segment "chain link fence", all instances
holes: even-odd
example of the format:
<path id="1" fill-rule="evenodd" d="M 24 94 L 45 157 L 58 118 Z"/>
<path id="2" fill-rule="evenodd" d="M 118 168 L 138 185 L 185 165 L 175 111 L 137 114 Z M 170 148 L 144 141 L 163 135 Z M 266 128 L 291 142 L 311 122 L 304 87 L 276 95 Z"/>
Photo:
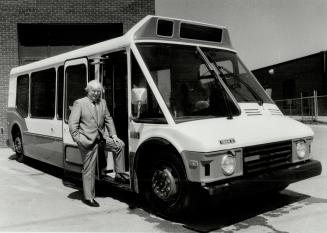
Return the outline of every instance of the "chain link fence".
<path id="1" fill-rule="evenodd" d="M 327 123 L 327 95 L 323 95 L 319 96 L 315 93 L 313 96 L 297 98 L 290 99 L 276 100 L 275 102 L 283 113 L 286 115 L 301 121 L 323 122 Z"/>

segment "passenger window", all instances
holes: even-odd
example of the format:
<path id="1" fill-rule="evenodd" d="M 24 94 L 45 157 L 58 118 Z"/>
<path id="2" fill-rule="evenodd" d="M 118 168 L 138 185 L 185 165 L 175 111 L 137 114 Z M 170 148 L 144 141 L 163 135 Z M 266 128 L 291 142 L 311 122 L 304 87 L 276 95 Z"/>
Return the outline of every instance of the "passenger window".
<path id="1" fill-rule="evenodd" d="M 66 70 L 66 100 L 65 119 L 67 122 L 74 102 L 74 101 L 85 96 L 85 88 L 87 84 L 86 82 L 87 78 L 87 69 L 85 65 L 83 64 L 78 64 L 80 65 L 75 65 L 67 67 Z"/>
<path id="2" fill-rule="evenodd" d="M 24 118 L 28 116 L 28 112 L 29 96 L 29 75 L 25 74 L 27 75 L 22 75 L 17 77 L 17 82 L 16 101 L 16 106 L 17 110 Z"/>
<path id="3" fill-rule="evenodd" d="M 55 108 L 55 93 L 56 73 L 54 68 L 49 69 L 32 73 L 31 78 L 31 117 L 44 118 L 54 118 Z"/>

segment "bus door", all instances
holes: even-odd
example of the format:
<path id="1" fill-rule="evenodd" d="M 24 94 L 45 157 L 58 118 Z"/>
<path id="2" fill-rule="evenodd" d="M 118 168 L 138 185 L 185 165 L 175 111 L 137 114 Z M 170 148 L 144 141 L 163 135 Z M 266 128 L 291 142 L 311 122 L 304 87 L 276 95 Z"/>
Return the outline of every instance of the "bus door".
<path id="1" fill-rule="evenodd" d="M 103 97 L 106 100 L 108 109 L 114 121 L 117 135 L 120 139 L 124 141 L 125 145 L 125 165 L 127 171 L 129 167 L 129 160 L 128 156 L 129 152 L 128 146 L 129 142 L 128 133 L 128 111 L 127 102 L 128 98 L 127 89 L 127 59 L 126 50 L 114 52 L 103 55 L 102 73 L 101 80 L 104 88 L 104 92 Z"/>
<path id="2" fill-rule="evenodd" d="M 69 130 L 68 121 L 74 101 L 85 96 L 85 88 L 87 84 L 88 80 L 88 62 L 87 58 L 80 58 L 73 60 L 69 60 L 65 62 L 64 71 L 64 118 L 62 128 L 63 126 L 63 159 L 64 169 L 65 175 L 69 175 L 73 173 L 80 173 L 82 168 L 82 160 L 81 155 L 78 148 L 76 144 L 73 140 L 70 134 Z"/>

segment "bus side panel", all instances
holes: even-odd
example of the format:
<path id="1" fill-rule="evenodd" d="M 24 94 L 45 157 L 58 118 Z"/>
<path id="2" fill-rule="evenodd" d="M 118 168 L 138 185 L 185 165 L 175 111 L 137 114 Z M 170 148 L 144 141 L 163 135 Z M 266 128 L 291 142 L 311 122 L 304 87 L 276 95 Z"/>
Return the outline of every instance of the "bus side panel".
<path id="1" fill-rule="evenodd" d="M 36 159 L 59 167 L 63 167 L 63 157 L 62 148 L 63 150 L 62 141 L 62 121 L 54 119 L 27 118 L 26 118 L 27 131 L 23 132 L 24 141 L 24 151 L 27 155 Z"/>
<path id="2" fill-rule="evenodd" d="M 79 150 L 76 146 L 66 145 L 65 148 L 65 170 L 68 171 L 77 173 L 81 173 L 83 165 L 83 163 L 80 151 Z"/>
<path id="3" fill-rule="evenodd" d="M 61 168 L 63 167 L 62 150 L 62 146 L 63 146 L 61 138 L 35 134 L 27 132 L 23 132 L 24 144 L 24 151 L 27 156 L 31 157 L 36 159 L 56 166 Z"/>

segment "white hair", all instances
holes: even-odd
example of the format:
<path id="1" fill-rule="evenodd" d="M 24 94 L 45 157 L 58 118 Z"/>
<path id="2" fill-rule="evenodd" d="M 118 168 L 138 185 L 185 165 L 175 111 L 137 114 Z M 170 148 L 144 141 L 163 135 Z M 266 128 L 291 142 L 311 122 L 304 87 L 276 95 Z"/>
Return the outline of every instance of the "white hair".
<path id="1" fill-rule="evenodd" d="M 103 87 L 101 83 L 100 82 L 96 80 L 93 80 L 89 82 L 88 83 L 85 89 L 85 91 L 89 92 L 88 91 L 92 88 L 93 89 L 100 88 L 103 92 Z"/>

